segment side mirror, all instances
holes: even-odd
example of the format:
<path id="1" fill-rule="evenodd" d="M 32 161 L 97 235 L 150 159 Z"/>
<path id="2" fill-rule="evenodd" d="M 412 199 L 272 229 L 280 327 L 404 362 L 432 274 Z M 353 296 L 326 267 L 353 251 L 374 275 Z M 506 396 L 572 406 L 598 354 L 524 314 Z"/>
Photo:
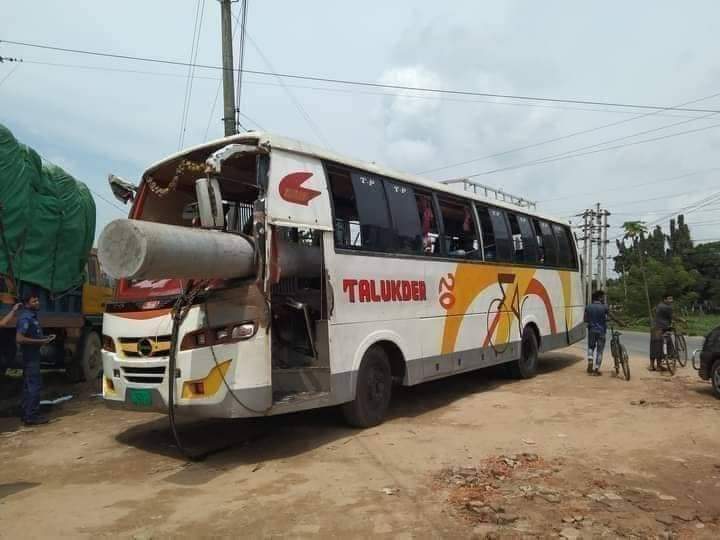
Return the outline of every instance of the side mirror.
<path id="1" fill-rule="evenodd" d="M 108 181 L 112 192 L 116 199 L 124 204 L 134 201 L 138 188 L 138 187 L 112 174 L 108 175 Z"/>
<path id="2" fill-rule="evenodd" d="M 219 183 L 216 178 L 200 178 L 195 181 L 198 209 L 202 228 L 218 229 L 222 229 L 225 223 L 225 219 L 221 192 Z"/>

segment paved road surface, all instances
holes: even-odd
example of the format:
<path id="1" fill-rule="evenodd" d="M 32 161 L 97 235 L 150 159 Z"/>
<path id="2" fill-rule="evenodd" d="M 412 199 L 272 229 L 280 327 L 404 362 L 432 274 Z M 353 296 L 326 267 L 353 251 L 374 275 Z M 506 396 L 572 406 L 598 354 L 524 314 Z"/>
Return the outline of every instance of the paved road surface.
<path id="1" fill-rule="evenodd" d="M 641 355 L 649 358 L 649 334 L 641 332 L 632 332 L 628 331 L 623 333 L 621 340 L 628 350 L 631 355 Z M 694 350 L 700 348 L 702 344 L 702 337 L 687 337 L 686 339 L 688 350 L 688 355 L 691 356 Z M 609 340 L 607 346 L 609 348 Z"/>

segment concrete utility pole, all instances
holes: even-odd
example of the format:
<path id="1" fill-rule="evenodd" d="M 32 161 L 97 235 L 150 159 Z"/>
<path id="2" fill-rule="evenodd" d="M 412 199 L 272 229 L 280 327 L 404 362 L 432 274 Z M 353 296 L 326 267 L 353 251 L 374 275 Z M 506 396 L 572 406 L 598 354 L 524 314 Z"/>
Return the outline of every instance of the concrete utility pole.
<path id="1" fill-rule="evenodd" d="M 609 212 L 597 203 L 594 207 L 586 210 L 581 214 L 583 218 L 583 254 L 584 262 L 583 269 L 586 280 L 586 287 L 585 294 L 587 304 L 591 301 L 593 290 L 602 290 L 606 292 L 607 284 L 607 247 L 609 242 L 607 237 Z M 593 247 L 597 245 L 597 252 Z"/>
<path id="2" fill-rule="evenodd" d="M 603 291 L 607 291 L 607 273 L 608 259 L 607 252 L 609 240 L 608 239 L 608 228 L 609 230 L 608 219 L 610 213 L 606 209 L 602 211 L 601 245 L 602 261 L 601 287 Z"/>
<path id="3" fill-rule="evenodd" d="M 224 115 L 223 117 L 225 137 L 237 134 L 236 125 L 235 104 L 234 67 L 232 37 L 232 23 L 231 0 L 219 0 L 221 5 L 221 27 L 222 49 L 223 81 Z"/>

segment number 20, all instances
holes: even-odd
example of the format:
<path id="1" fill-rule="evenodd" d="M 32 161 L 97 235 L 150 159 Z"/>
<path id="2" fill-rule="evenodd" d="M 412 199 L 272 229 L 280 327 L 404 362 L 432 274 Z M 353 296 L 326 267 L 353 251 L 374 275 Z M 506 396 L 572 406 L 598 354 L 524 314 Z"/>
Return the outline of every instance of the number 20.
<path id="1" fill-rule="evenodd" d="M 440 293 L 439 300 L 441 306 L 446 310 L 451 309 L 455 303 L 456 299 L 453 293 L 455 282 L 455 275 L 449 272 L 446 277 L 442 277 L 439 284 L 438 291 Z"/>

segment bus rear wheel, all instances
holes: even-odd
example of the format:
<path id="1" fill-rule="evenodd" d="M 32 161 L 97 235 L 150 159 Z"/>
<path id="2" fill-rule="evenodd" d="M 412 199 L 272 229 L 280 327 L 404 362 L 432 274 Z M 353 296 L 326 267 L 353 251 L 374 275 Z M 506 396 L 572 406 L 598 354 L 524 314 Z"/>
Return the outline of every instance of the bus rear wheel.
<path id="1" fill-rule="evenodd" d="M 527 379 L 536 376 L 539 349 L 537 337 L 533 329 L 529 327 L 524 328 L 521 344 L 521 357 L 509 365 L 511 375 L 516 378 Z"/>
<path id="2" fill-rule="evenodd" d="M 354 400 L 342 406 L 342 411 L 346 421 L 353 427 L 364 428 L 375 426 L 381 423 L 385 418 L 390 401 L 392 389 L 392 377 L 390 365 L 385 353 L 380 347 L 373 347 L 365 353 L 359 369 L 357 379 L 356 396 Z"/>

